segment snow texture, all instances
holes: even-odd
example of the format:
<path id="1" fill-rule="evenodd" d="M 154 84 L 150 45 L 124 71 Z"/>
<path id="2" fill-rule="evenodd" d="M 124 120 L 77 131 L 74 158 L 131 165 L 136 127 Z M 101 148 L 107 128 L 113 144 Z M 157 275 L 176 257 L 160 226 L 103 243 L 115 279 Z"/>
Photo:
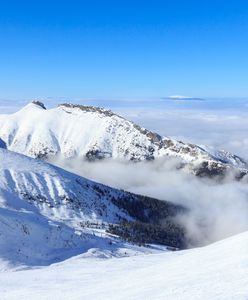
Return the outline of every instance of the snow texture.
<path id="1" fill-rule="evenodd" d="M 99 184 L 70 173 L 41 161 L 0 148 L 0 257 L 14 265 L 26 264 L 31 265 L 48 265 L 80 253 L 86 253 L 94 249 L 98 249 L 94 254 L 107 257 L 114 256 L 120 256 L 148 252 L 156 252 L 166 248 L 147 248 L 131 245 L 122 241 L 116 237 L 106 233 L 109 224 L 119 223 L 121 219 L 129 221 L 134 220 L 126 211 L 121 209 L 112 202 L 113 198 L 117 199 L 133 195 L 133 199 L 141 197 Z"/>
<path id="2" fill-rule="evenodd" d="M 202 300 L 206 299 L 217 300 L 246 300 L 248 295 L 248 231 L 208 246 L 184 251 L 145 255 L 123 258 L 115 258 L 108 260 L 102 260 L 78 256 L 57 264 L 37 269 L 30 269 L 18 271 L 10 270 L 3 261 L 1 265 L 5 271 L 0 274 L 0 294 L 1 300 L 27 299 L 40 300 L 59 300 L 68 299 L 72 300 L 87 299 L 104 300 L 149 299 Z"/>

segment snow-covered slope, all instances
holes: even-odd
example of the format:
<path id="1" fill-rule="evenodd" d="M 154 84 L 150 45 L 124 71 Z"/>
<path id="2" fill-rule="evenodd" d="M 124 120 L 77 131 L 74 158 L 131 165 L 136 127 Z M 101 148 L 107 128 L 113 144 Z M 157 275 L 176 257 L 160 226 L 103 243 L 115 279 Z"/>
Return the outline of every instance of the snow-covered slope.
<path id="1" fill-rule="evenodd" d="M 220 174 L 233 167 L 241 169 L 246 169 L 247 165 L 241 158 L 224 151 L 210 151 L 196 145 L 183 143 L 166 137 L 164 138 L 127 120 L 112 112 L 101 108 L 68 104 L 63 104 L 55 108 L 46 110 L 43 104 L 39 102 L 34 102 L 29 104 L 19 111 L 11 115 L 0 115 L 0 138 L 5 144 L 8 149 L 36 158 L 45 158 L 60 155 L 67 158 L 74 157 L 79 157 L 86 158 L 90 160 L 98 159 L 107 157 L 131 160 L 151 160 L 158 157 L 168 156 L 171 157 L 178 157 L 182 160 L 182 164 L 189 168 L 195 173 L 202 176 Z M 242 176 L 246 173 L 246 170 L 239 170 Z"/>
<path id="2" fill-rule="evenodd" d="M 150 226 L 164 233 L 162 243 L 174 246 L 182 246 L 184 242 L 182 228 L 170 220 L 167 225 L 160 229 L 159 220 L 174 216 L 181 211 L 181 207 L 172 204 L 117 190 L 88 180 L 38 160 L 0 148 L 0 258 L 13 262 L 31 264 L 45 265 L 55 261 L 59 261 L 76 254 L 85 252 L 92 248 L 101 248 L 105 251 L 112 245 L 109 250 L 113 252 L 113 255 L 117 255 L 120 247 L 125 248 L 123 241 L 121 246 L 119 241 L 115 239 L 115 243 L 110 242 L 113 238 L 106 230 L 120 235 L 134 241 L 140 242 L 139 235 L 145 229 Z M 136 230 L 137 237 L 129 235 L 137 221 L 143 225 Z"/>
<path id="3" fill-rule="evenodd" d="M 127 299 L 132 300 L 149 299 L 202 300 L 246 300 L 248 295 L 248 231 L 206 247 L 177 252 L 170 252 L 117 259 L 106 260 L 84 259 L 80 256 L 75 257 L 61 263 L 39 269 L 27 270 L 17 272 L 9 271 L 0 273 L 0 300 L 28 299 L 39 300 L 57 299 L 61 300 L 66 299 L 74 300 L 78 299 L 113 300 Z"/>

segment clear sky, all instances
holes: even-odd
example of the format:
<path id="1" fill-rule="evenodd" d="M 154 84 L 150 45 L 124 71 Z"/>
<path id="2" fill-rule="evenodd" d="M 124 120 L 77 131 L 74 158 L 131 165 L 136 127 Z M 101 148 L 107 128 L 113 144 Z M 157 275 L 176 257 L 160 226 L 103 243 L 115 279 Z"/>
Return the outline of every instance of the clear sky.
<path id="1" fill-rule="evenodd" d="M 0 0 L 0 97 L 98 97 L 161 97 L 175 94 L 199 97 L 244 97 L 248 96 L 248 1 L 203 1 L 178 0 L 162 1 L 123 1 L 94 0 L 84 1 L 45 1 L 8 1 Z"/>

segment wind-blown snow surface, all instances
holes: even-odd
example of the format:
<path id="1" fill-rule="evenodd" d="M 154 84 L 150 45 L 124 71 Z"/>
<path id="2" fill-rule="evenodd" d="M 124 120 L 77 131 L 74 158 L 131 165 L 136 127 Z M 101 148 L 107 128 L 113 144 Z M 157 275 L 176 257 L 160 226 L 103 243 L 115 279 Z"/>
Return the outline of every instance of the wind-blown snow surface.
<path id="1" fill-rule="evenodd" d="M 169 252 L 161 254 L 154 254 L 108 260 L 90 259 L 83 259 L 79 256 L 70 259 L 61 263 L 38 269 L 29 269 L 15 272 L 8 269 L 0 274 L 0 294 L 1 300 L 27 299 L 38 300 L 61 300 L 65 299 L 76 300 L 82 299 L 109 300 L 160 299 L 193 300 L 231 300 L 248 300 L 248 231 L 206 247 L 177 252 Z"/>
<path id="2" fill-rule="evenodd" d="M 139 160 L 151 160 L 158 157 L 168 156 L 171 157 L 179 157 L 184 164 L 188 165 L 196 172 L 204 173 L 209 170 L 218 173 L 231 166 L 241 168 L 246 168 L 247 166 L 243 160 L 236 156 L 224 151 L 209 152 L 205 149 L 196 145 L 180 142 L 167 137 L 163 138 L 157 134 L 143 128 L 117 115 L 110 111 L 94 107 L 65 104 L 61 105 L 56 108 L 46 110 L 43 104 L 37 102 L 29 104 L 18 112 L 10 115 L 0 115 L 0 138 L 5 142 L 7 149 L 33 157 L 48 157 L 61 155 L 66 158 L 79 157 L 91 160 L 97 158 L 103 158 L 110 157 L 114 159 Z"/>

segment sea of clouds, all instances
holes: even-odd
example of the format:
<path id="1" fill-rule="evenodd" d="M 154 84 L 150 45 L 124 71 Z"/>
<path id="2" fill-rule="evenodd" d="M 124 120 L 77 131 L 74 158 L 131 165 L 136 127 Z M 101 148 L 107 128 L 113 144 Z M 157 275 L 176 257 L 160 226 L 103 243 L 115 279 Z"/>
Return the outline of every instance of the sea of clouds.
<path id="1" fill-rule="evenodd" d="M 244 182 L 236 182 L 228 178 L 221 183 L 213 180 L 201 179 L 176 169 L 177 162 L 173 160 L 163 159 L 152 162 L 131 163 L 109 160 L 91 163 L 81 160 L 66 160 L 57 158 L 53 163 L 80 175 L 113 187 L 124 189 L 132 192 L 142 194 L 183 205 L 190 209 L 190 213 L 179 219 L 187 229 L 189 238 L 199 245 L 204 245 L 243 231 L 248 230 L 248 183 Z M 132 101 L 123 99 L 119 101 L 91 100 L 79 100 L 69 101 L 62 100 L 47 101 L 48 107 L 60 102 L 70 102 L 96 105 L 110 108 L 127 118 L 162 135 L 171 136 L 180 140 L 196 143 L 200 145 L 206 145 L 230 151 L 248 160 L 248 99 L 213 99 L 202 101 L 191 101 L 156 99 L 150 99 L 146 100 L 138 99 Z M 1 112 L 6 113 L 17 110 L 22 104 L 21 100 L 11 107 L 11 103 L 5 102 L 0 105 Z"/>

